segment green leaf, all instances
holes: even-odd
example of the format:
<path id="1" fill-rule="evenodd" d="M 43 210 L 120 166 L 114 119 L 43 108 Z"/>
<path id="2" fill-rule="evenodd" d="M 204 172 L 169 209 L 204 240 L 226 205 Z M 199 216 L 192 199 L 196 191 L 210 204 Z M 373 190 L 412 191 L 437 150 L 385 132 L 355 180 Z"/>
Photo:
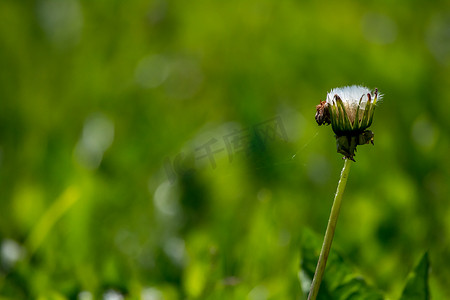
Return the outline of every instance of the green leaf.
<path id="1" fill-rule="evenodd" d="M 317 300 L 324 300 L 328 299 L 337 300 L 357 299 L 368 300 L 381 300 L 385 299 L 381 292 L 368 284 L 360 274 L 356 273 L 354 269 L 332 248 L 329 255 L 324 277 L 318 295 Z M 301 251 L 302 255 L 301 264 L 301 270 L 303 277 L 312 280 L 320 252 L 322 242 L 322 238 L 306 228 L 302 236 L 302 242 Z M 308 289 L 303 292 L 308 293 Z"/>
<path id="2" fill-rule="evenodd" d="M 429 289 L 428 285 L 428 281 L 430 265 L 428 254 L 429 253 L 425 253 L 415 268 L 408 276 L 407 282 L 404 289 L 400 300 L 425 300 L 430 299 Z"/>

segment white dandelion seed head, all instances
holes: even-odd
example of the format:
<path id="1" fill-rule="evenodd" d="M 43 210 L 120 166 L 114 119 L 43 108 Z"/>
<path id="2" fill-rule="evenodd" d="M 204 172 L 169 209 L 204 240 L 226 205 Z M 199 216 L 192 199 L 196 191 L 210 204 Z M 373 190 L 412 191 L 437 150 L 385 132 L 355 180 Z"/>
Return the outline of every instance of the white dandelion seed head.
<path id="1" fill-rule="evenodd" d="M 361 99 L 360 109 L 364 109 L 366 104 L 369 99 L 368 94 L 371 96 L 371 101 L 374 101 L 376 99 L 377 103 L 381 99 L 382 95 L 377 95 L 366 87 L 355 85 L 351 86 L 347 86 L 333 89 L 327 94 L 327 100 L 326 100 L 328 104 L 333 105 L 335 95 L 339 96 L 339 97 L 347 108 L 356 108 L 360 102 Z"/>
<path id="2" fill-rule="evenodd" d="M 341 99 L 344 106 L 347 114 L 351 122 L 354 123 L 356 116 L 356 111 L 359 105 L 359 110 L 364 110 L 370 98 L 372 104 L 376 105 L 375 104 L 382 99 L 382 95 L 378 94 L 376 90 L 373 92 L 366 87 L 355 85 L 350 86 L 346 86 L 332 89 L 327 95 L 327 100 L 326 100 L 329 105 L 337 105 L 335 98 L 335 94 Z M 362 114 L 358 117 L 361 118 Z"/>
<path id="3" fill-rule="evenodd" d="M 327 95 L 326 101 L 321 101 L 316 107 L 316 112 L 315 119 L 319 126 L 323 124 L 331 124 L 337 141 L 337 152 L 343 154 L 346 159 L 354 160 L 355 151 L 357 146 L 372 143 L 373 145 L 374 133 L 370 130 L 366 130 L 371 126 L 376 105 L 381 100 L 382 95 L 378 94 L 378 88 L 373 91 L 365 87 L 357 85 L 347 86 L 332 89 Z"/>

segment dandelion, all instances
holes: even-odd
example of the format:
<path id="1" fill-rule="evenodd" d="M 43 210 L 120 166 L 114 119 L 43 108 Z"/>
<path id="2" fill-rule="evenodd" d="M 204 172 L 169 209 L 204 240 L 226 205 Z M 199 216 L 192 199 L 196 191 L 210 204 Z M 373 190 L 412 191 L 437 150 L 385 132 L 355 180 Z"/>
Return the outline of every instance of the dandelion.
<path id="1" fill-rule="evenodd" d="M 378 94 L 378 90 L 371 92 L 368 88 L 355 85 L 332 89 L 327 95 L 326 101 L 321 101 L 316 108 L 317 112 L 315 118 L 318 125 L 327 124 L 331 124 L 337 141 L 337 152 L 344 155 L 344 159 L 347 158 L 354 161 L 356 146 L 371 143 L 373 144 L 374 136 L 373 132 L 367 129 L 372 123 L 374 113 L 377 102 L 381 100 L 382 96 Z"/>
<path id="2" fill-rule="evenodd" d="M 321 101 L 316 107 L 316 113 L 315 118 L 318 125 L 331 124 L 336 137 L 337 147 L 337 152 L 343 154 L 345 161 L 333 203 L 324 239 L 318 262 L 312 283 L 309 295 L 307 300 L 315 300 L 318 294 L 335 231 L 342 200 L 342 196 L 346 185 L 351 163 L 354 159 L 355 152 L 357 146 L 372 143 L 373 145 L 374 136 L 373 132 L 367 129 L 372 124 L 374 112 L 377 102 L 381 100 L 382 96 L 378 94 L 377 88 L 372 93 L 368 88 L 355 85 L 332 89 L 328 94 L 325 101 Z"/>

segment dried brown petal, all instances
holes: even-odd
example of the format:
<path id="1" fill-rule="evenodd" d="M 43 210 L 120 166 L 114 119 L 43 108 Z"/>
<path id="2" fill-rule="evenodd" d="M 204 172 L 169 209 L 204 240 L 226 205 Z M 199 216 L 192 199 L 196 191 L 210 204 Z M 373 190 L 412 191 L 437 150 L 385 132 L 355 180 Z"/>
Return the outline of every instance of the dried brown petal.
<path id="1" fill-rule="evenodd" d="M 319 105 L 316 106 L 316 112 L 315 119 L 319 126 L 323 124 L 325 124 L 329 125 L 331 122 L 330 116 L 329 105 L 326 101 L 321 101 Z"/>

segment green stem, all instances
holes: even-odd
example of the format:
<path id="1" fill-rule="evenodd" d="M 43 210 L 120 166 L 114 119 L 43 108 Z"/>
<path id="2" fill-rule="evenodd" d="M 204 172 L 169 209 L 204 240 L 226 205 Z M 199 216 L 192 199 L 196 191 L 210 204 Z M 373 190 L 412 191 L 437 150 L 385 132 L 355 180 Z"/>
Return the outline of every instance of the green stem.
<path id="1" fill-rule="evenodd" d="M 308 298 L 308 300 L 315 300 L 317 296 L 323 276 L 325 270 L 326 264 L 330 250 L 335 231 L 339 213 L 341 205 L 343 192 L 344 192 L 351 164 L 351 160 L 345 159 L 344 167 L 343 167 L 337 189 L 331 211 L 325 235 L 323 243 L 318 262 Z"/>

